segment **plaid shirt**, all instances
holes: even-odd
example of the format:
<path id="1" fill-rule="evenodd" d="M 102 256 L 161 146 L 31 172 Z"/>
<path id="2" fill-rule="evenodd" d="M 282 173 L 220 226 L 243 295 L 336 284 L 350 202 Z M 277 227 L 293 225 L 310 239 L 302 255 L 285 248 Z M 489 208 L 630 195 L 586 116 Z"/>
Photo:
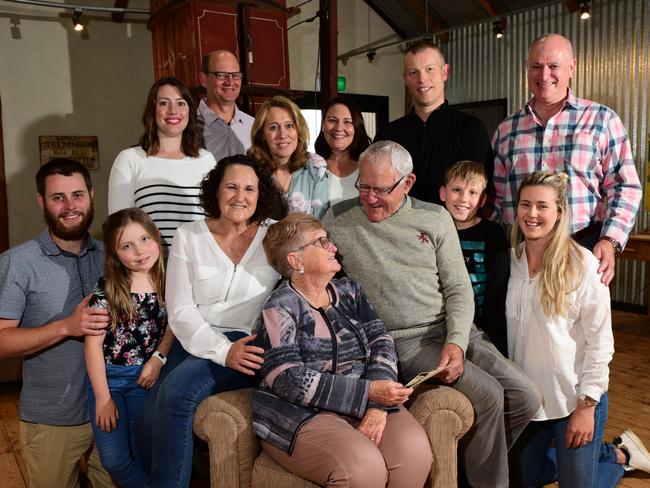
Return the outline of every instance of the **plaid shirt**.
<path id="1" fill-rule="evenodd" d="M 545 127 L 532 109 L 534 98 L 520 111 L 505 119 L 498 127 L 492 141 L 495 158 L 494 171 L 495 197 L 487 211 L 494 220 L 500 218 L 509 225 L 514 222 L 518 187 L 526 176 L 535 171 L 565 172 L 570 176 L 569 205 L 572 215 L 571 231 L 576 232 L 595 222 L 603 222 L 602 236 L 610 236 L 624 246 L 634 223 L 642 195 L 642 190 L 635 166 L 629 139 L 621 120 L 614 111 L 603 105 L 587 100 L 577 98 L 570 89 L 561 111 L 549 119 Z"/>

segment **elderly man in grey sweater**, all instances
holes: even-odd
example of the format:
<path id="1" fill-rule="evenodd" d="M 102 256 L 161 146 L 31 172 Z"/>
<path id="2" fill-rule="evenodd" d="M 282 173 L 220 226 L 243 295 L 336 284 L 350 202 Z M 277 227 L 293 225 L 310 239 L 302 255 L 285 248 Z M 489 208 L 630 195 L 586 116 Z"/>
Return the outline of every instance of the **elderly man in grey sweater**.
<path id="1" fill-rule="evenodd" d="M 437 378 L 466 395 L 474 406 L 476 417 L 475 426 L 461 442 L 462 457 L 468 482 L 475 488 L 499 488 L 508 486 L 508 451 L 542 403 L 536 388 L 520 369 L 500 354 L 483 332 L 473 325 L 474 301 L 470 280 L 464 264 L 458 236 L 451 217 L 443 207 L 409 198 L 408 193 L 415 181 L 411 156 L 403 147 L 393 141 L 383 141 L 371 145 L 360 157 L 359 198 L 341 202 L 329 210 L 323 222 L 339 249 L 344 269 L 350 277 L 359 282 L 395 340 L 403 380 L 408 381 L 420 372 L 443 367 Z"/>

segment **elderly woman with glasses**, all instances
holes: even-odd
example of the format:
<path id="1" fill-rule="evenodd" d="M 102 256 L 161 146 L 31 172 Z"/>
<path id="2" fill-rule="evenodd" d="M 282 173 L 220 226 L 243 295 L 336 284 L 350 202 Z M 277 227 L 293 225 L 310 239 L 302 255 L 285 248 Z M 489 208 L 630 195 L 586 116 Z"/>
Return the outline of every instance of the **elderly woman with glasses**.
<path id="1" fill-rule="evenodd" d="M 397 382 L 397 358 L 392 338 L 357 284 L 349 279 L 332 279 L 341 268 L 336 256 L 337 249 L 318 220 L 310 215 L 295 213 L 270 226 L 263 242 L 269 262 L 286 279 L 269 297 L 263 308 L 258 337 L 265 352 L 261 370 L 262 382 L 253 395 L 253 424 L 262 446 L 269 456 L 286 469 L 321 486 L 374 487 L 421 487 L 426 480 L 432 461 L 430 446 L 424 430 L 403 406 L 413 390 Z"/>

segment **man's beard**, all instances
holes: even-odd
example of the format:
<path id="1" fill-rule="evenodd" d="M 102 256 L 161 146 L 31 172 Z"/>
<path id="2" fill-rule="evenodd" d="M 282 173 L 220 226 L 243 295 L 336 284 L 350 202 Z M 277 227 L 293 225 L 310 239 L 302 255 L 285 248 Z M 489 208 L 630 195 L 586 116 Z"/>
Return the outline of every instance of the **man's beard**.
<path id="1" fill-rule="evenodd" d="M 92 222 L 94 215 L 94 207 L 91 200 L 90 206 L 87 211 L 83 214 L 81 221 L 76 225 L 71 227 L 63 224 L 59 217 L 65 215 L 65 213 L 59 216 L 52 214 L 44 205 L 43 210 L 44 218 L 52 235 L 62 240 L 69 241 L 79 240 L 85 237 Z"/>

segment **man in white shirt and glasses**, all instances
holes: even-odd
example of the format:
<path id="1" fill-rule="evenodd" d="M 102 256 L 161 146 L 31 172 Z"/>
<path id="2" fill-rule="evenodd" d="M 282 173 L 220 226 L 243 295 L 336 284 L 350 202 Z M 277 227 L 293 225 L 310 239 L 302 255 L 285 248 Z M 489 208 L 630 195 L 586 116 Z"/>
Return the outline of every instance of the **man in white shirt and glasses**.
<path id="1" fill-rule="evenodd" d="M 250 134 L 254 118 L 238 109 L 236 101 L 240 93 L 243 76 L 238 59 L 232 52 L 225 50 L 215 50 L 204 56 L 202 63 L 201 84 L 207 89 L 207 96 L 200 101 L 198 109 L 199 118 L 203 125 L 204 147 L 213 154 L 217 162 L 225 157 L 237 154 L 244 154 L 251 146 Z"/>

